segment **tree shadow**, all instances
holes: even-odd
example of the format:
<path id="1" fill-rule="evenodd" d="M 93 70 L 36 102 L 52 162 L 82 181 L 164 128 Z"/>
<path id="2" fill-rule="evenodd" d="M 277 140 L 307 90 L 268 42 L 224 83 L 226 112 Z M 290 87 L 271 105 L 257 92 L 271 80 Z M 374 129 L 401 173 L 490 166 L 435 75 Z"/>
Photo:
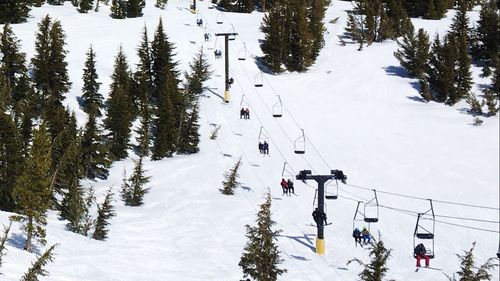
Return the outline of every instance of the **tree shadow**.
<path id="1" fill-rule="evenodd" d="M 10 235 L 10 237 L 7 243 L 11 246 L 17 248 L 21 250 L 24 250 L 24 245 L 25 247 L 26 240 L 23 235 L 16 233 L 14 233 Z M 40 248 L 35 245 L 32 245 L 32 252 L 38 255 L 41 255 Z"/>
<path id="2" fill-rule="evenodd" d="M 241 185 L 241 187 L 244 191 L 251 192 L 249 191 L 254 192 L 252 188 L 248 186 L 245 186 Z"/>
<path id="3" fill-rule="evenodd" d="M 407 72 L 406 69 L 400 66 L 388 66 L 383 68 L 386 73 L 390 75 L 402 77 L 407 78 L 409 77 Z"/>
<path id="4" fill-rule="evenodd" d="M 315 237 L 317 235 L 313 234 L 303 234 L 303 236 L 292 236 L 282 235 L 282 237 L 285 237 L 293 240 L 301 244 L 309 249 L 313 252 L 316 252 L 316 249 L 313 242 L 311 237 Z"/>
<path id="5" fill-rule="evenodd" d="M 224 101 L 224 97 L 214 91 L 210 88 L 207 88 L 206 90 L 214 95 L 218 97 L 223 101 Z"/>
<path id="6" fill-rule="evenodd" d="M 275 75 L 275 73 L 268 67 L 267 66 L 264 61 L 263 61 L 261 57 L 254 57 L 254 61 L 257 66 L 259 69 L 261 71 L 266 74 Z M 260 38 L 259 41 L 261 40 Z"/>
<path id="7" fill-rule="evenodd" d="M 83 108 L 84 106 L 85 101 L 84 100 L 82 96 L 77 96 L 76 99 L 78 104 L 80 108 Z"/>
<path id="8" fill-rule="evenodd" d="M 418 102 L 424 103 L 428 103 L 428 101 L 427 101 L 421 97 L 419 96 L 411 96 L 407 97 L 408 99 Z"/>

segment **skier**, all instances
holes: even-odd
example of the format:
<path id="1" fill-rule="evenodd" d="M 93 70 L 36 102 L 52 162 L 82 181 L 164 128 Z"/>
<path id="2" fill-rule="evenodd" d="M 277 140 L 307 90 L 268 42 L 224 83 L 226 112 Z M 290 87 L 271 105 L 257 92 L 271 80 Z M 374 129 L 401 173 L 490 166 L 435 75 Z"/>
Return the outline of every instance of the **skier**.
<path id="1" fill-rule="evenodd" d="M 245 119 L 250 119 L 250 115 L 249 108 L 246 108 L 245 111 Z"/>
<path id="2" fill-rule="evenodd" d="M 206 42 L 209 41 L 209 35 L 210 34 L 206 33 L 204 34 L 204 38 Z"/>
<path id="3" fill-rule="evenodd" d="M 288 186 L 287 182 L 283 177 L 282 180 L 280 184 L 282 188 L 283 192 L 283 196 L 284 195 L 288 193 Z"/>
<path id="4" fill-rule="evenodd" d="M 315 209 L 312 214 L 314 220 L 318 226 L 321 225 L 326 225 L 327 223 L 327 218 L 325 213 L 319 210 L 319 208 L 315 208 Z"/>
<path id="5" fill-rule="evenodd" d="M 358 245 L 362 246 L 361 241 L 362 238 L 361 231 L 359 230 L 360 229 L 356 227 L 353 231 L 352 235 L 355 240 L 355 245 L 360 244 Z"/>
<path id="6" fill-rule="evenodd" d="M 370 243 L 371 239 L 371 236 L 369 232 L 366 227 L 363 227 L 363 229 L 361 233 L 362 239 L 363 239 L 363 243 L 366 244 Z"/>
<path id="7" fill-rule="evenodd" d="M 246 120 L 246 112 L 244 108 L 241 108 L 240 113 L 240 119 L 245 118 Z"/>
<path id="8" fill-rule="evenodd" d="M 264 152 L 264 148 L 262 142 L 259 142 L 259 145 L 258 145 L 260 153 L 263 154 Z"/>
<path id="9" fill-rule="evenodd" d="M 288 179 L 287 183 L 289 195 L 292 193 L 295 194 L 294 191 L 294 185 L 293 181 L 290 180 L 292 179 Z"/>
<path id="10" fill-rule="evenodd" d="M 196 21 L 197 25 L 198 26 L 202 26 L 203 22 L 203 20 L 201 19 L 197 19 L 197 23 Z"/>
<path id="11" fill-rule="evenodd" d="M 269 144 L 265 141 L 264 140 L 263 147 L 263 153 L 269 155 Z"/>
<path id="12" fill-rule="evenodd" d="M 414 252 L 415 256 L 417 260 L 416 265 L 419 268 L 421 266 L 420 261 L 423 257 L 425 260 L 425 267 L 429 267 L 429 257 L 426 253 L 426 249 L 424 245 L 421 243 L 415 247 Z"/>

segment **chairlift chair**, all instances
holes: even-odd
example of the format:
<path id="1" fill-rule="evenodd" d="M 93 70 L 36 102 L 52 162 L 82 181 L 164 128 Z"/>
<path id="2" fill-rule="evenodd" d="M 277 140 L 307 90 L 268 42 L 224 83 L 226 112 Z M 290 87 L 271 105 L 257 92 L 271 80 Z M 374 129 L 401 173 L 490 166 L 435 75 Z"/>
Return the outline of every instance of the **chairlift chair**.
<path id="1" fill-rule="evenodd" d="M 248 108 L 249 106 L 249 104 L 244 94 L 243 93 L 240 103 L 240 108 Z"/>
<path id="2" fill-rule="evenodd" d="M 262 125 L 259 132 L 258 141 L 261 142 L 265 141 L 267 142 L 269 141 L 269 137 L 267 135 L 263 126 Z"/>
<path id="3" fill-rule="evenodd" d="M 255 87 L 262 87 L 263 85 L 263 75 L 261 70 L 260 72 L 255 75 L 254 79 L 254 83 Z"/>
<path id="4" fill-rule="evenodd" d="M 374 197 L 370 200 L 364 204 L 363 214 L 363 218 L 365 222 L 370 223 L 374 223 L 378 222 L 379 218 L 379 206 L 377 194 L 375 189 L 373 189 L 374 195 Z M 375 212 L 368 210 L 373 210 L 371 209 L 375 209 Z"/>
<path id="5" fill-rule="evenodd" d="M 496 254 L 499 259 L 500 257 L 500 241 L 499 244 L 498 250 Z"/>
<path id="6" fill-rule="evenodd" d="M 228 35 L 228 40 L 235 40 L 236 38 L 236 36 L 234 35 Z M 232 23 L 231 25 L 232 27 L 231 32 L 234 33 L 235 33 L 234 25 Z"/>
<path id="7" fill-rule="evenodd" d="M 244 42 L 243 45 L 244 43 L 244 47 L 238 51 L 238 60 L 246 60 L 246 46 Z"/>
<path id="8" fill-rule="evenodd" d="M 338 199 L 338 184 L 337 180 L 329 180 L 325 185 L 325 199 L 329 200 L 333 200 Z"/>
<path id="9" fill-rule="evenodd" d="M 433 208 L 432 200 L 429 198 L 430 205 L 430 209 L 423 213 L 418 213 L 417 220 L 414 232 L 413 245 L 413 249 L 419 244 L 421 240 L 429 241 L 426 245 L 426 255 L 431 259 L 433 259 L 435 255 L 434 246 L 434 242 L 435 234 L 434 236 L 435 228 L 435 216 Z M 425 223 L 424 220 L 430 220 L 432 223 Z M 432 216 L 432 218 L 423 218 L 426 216 Z M 415 253 L 414 255 L 415 259 L 416 257 Z M 431 244 L 430 246 L 427 244 Z"/>
<path id="10" fill-rule="evenodd" d="M 273 106 L 272 111 L 273 109 L 273 117 L 282 117 L 283 109 L 281 99 L 279 95 L 277 95 L 278 99 L 278 103 L 277 101 Z"/>
<path id="11" fill-rule="evenodd" d="M 294 145 L 294 152 L 297 154 L 304 154 L 305 152 L 305 136 L 304 131 L 305 130 L 301 129 L 302 133 L 302 135 L 298 138 L 295 140 Z"/>
<path id="12" fill-rule="evenodd" d="M 223 24 L 223 12 L 220 12 L 216 19 L 216 23 L 219 24 Z"/>

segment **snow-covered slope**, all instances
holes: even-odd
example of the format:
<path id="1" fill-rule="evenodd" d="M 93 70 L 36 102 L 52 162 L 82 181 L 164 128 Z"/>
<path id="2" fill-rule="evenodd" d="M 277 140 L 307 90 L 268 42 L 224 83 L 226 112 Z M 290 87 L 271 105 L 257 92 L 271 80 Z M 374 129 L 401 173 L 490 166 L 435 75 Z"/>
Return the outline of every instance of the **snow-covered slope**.
<path id="1" fill-rule="evenodd" d="M 389 277 L 398 280 L 446 280 L 441 271 L 421 271 L 415 274 L 412 247 L 416 216 L 396 209 L 424 212 L 429 209 L 428 201 L 390 195 L 381 191 L 433 199 L 436 215 L 499 221 L 499 118 L 487 118 L 481 127 L 471 126 L 473 117 L 465 113 L 465 102 L 452 107 L 434 103 L 424 104 L 417 100 L 416 80 L 402 77 L 404 72 L 392 54 L 397 48 L 396 42 L 389 41 L 367 47 L 360 53 L 354 45 L 340 46 L 338 36 L 343 32 L 350 3 L 335 0 L 327 12 L 325 22 L 340 17 L 335 24 L 327 23 L 326 44 L 316 64 L 306 73 L 288 73 L 277 76 L 265 74 L 263 88 L 253 87 L 259 70 L 252 57 L 262 55 L 259 46 L 261 13 L 221 15 L 207 0 L 198 2 L 199 13 L 195 15 L 188 10 L 190 0 L 169 0 L 165 10 L 158 9 L 148 2 L 143 18 L 115 20 L 108 16 L 109 8 L 102 5 L 100 13 L 79 14 L 69 3 L 61 7 L 47 6 L 33 9 L 29 21 L 13 27 L 30 59 L 33 55 L 36 25 L 46 13 L 60 21 L 66 33 L 70 76 L 73 86 L 65 102 L 76 111 L 79 125 L 86 123 L 86 115 L 79 109 L 76 98 L 80 95 L 82 70 L 86 52 L 91 43 L 96 53 L 99 77 L 103 84 L 102 92 L 106 97 L 115 55 L 121 43 L 132 67 L 137 62 L 136 51 L 143 27 L 147 26 L 151 38 L 160 16 L 171 41 L 175 43 L 180 70 L 184 71 L 196 52 L 203 46 L 214 71 L 206 96 L 201 99 L 201 152 L 195 155 L 145 162 L 152 188 L 141 208 L 124 207 L 115 195 L 118 216 L 111 221 L 109 240 L 102 242 L 89 239 L 64 230 L 65 222 L 57 220 L 57 213 L 49 213 L 48 244 L 59 243 L 54 262 L 46 267 L 51 275 L 42 280 L 120 281 L 211 280 L 240 280 L 242 275 L 238 264 L 245 242 L 245 224 L 253 224 L 256 213 L 265 193 L 270 189 L 273 199 L 273 217 L 282 233 L 278 240 L 287 273 L 278 280 L 356 280 L 361 268 L 345 263 L 355 257 L 367 261 L 367 251 L 355 247 L 351 237 L 356 200 L 369 200 L 372 196 L 371 188 L 377 188 L 380 207 L 380 222 L 371 226 L 372 234 L 380 232 L 388 248 L 393 248 Z M 498 224 L 484 223 L 439 217 L 442 222 L 493 230 L 489 232 L 442 223 L 436 223 L 436 257 L 430 263 L 449 275 L 459 268 L 456 255 L 476 241 L 476 261 L 481 263 L 496 253 L 499 239 Z M 327 202 L 328 220 L 333 223 L 325 228 L 326 254 L 320 257 L 314 253 L 316 228 L 311 225 L 315 183 L 295 182 L 296 196 L 282 198 L 280 184 L 284 161 L 291 174 L 309 168 L 316 174 L 328 174 L 331 169 L 341 169 L 348 177 L 348 185 L 340 185 L 340 199 Z M 22 251 L 23 239 L 15 223 L 1 271 L 0 280 L 18 280 L 35 256 Z M 213 36 L 216 32 L 234 31 L 240 35 L 230 43 L 230 72 L 234 80 L 229 103 L 222 103 L 224 67 L 223 60 L 214 60 L 213 49 L 223 47 L 223 42 Z M 228 171 L 240 156 L 243 162 L 240 179 L 242 186 L 234 196 L 223 196 L 219 191 L 224 172 Z M 134 167 L 131 159 L 114 163 L 109 180 L 84 183 L 95 186 L 100 199 L 109 185 L 118 193 L 124 167 L 129 171 Z M 440 21 L 413 20 L 416 27 L 423 27 L 431 34 L 446 31 L 453 15 L 453 11 Z M 270 156 L 261 156 L 256 148 L 261 127 L 270 141 Z M 306 136 L 306 153 L 302 156 L 294 153 L 294 144 L 302 129 Z M 283 118 L 272 118 L 273 106 L 278 100 L 277 95 L 283 100 Z M 484 209 L 444 203 L 438 200 L 493 207 L 498 209 Z M 250 108 L 251 120 L 238 119 L 241 106 Z M 222 125 L 216 142 L 208 138 L 215 125 Z M 478 78 L 478 70 L 474 68 L 475 82 L 486 84 L 488 80 Z M 9 214 L 0 212 L 0 223 L 7 223 Z M 245 45 L 247 58 L 244 62 L 238 59 Z M 206 28 L 196 26 L 196 18 L 204 19 Z M 202 40 L 205 32 L 213 34 L 209 42 Z M 477 20 L 477 10 L 469 16 Z M 495 271 L 493 280 L 498 280 L 499 274 Z M 224 24 L 216 24 L 216 19 L 222 19 Z"/>

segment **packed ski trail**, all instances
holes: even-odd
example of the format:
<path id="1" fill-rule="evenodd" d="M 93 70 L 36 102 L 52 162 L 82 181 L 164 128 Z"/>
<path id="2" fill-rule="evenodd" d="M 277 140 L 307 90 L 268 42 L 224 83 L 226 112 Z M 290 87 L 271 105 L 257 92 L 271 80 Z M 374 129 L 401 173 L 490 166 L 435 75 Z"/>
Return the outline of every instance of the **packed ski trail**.
<path id="1" fill-rule="evenodd" d="M 119 200 L 118 192 L 125 168 L 129 174 L 134 164 L 130 158 L 114 164 L 106 182 L 85 182 L 97 190 L 100 200 L 108 185 L 114 188 L 118 215 L 111 222 L 109 239 L 103 242 L 91 240 L 64 230 L 64 223 L 51 211 L 47 236 L 50 244 L 57 243 L 55 262 L 48 265 L 49 276 L 42 280 L 124 281 L 129 280 L 240 280 L 242 276 L 238 263 L 245 243 L 245 224 L 255 224 L 255 216 L 266 192 L 270 190 L 273 200 L 273 219 L 282 231 L 277 240 L 284 260 L 282 267 L 289 271 L 278 280 L 356 280 L 361 268 L 353 264 L 346 266 L 347 261 L 355 257 L 367 261 L 367 249 L 355 246 L 351 235 L 354 211 L 358 200 L 369 201 L 371 192 L 340 184 L 339 199 L 326 201 L 329 226 L 325 226 L 326 254 L 320 257 L 314 253 L 316 230 L 311 216 L 316 183 L 295 181 L 296 196 L 283 196 L 279 185 L 284 162 L 294 175 L 305 168 L 317 173 L 329 173 L 331 169 L 344 170 L 350 184 L 420 197 L 498 207 L 499 189 L 499 126 L 498 117 L 487 119 L 479 129 L 469 125 L 473 118 L 461 111 L 465 104 L 449 107 L 434 103 L 424 104 L 412 100 L 417 94 L 410 79 L 401 77 L 401 69 L 392 54 L 398 47 L 393 41 L 371 45 L 359 53 L 354 45 L 340 46 L 338 37 L 343 31 L 350 2 L 334 1 L 325 18 L 326 25 L 325 44 L 316 64 L 307 73 L 263 74 L 263 88 L 254 87 L 255 78 L 260 72 L 254 58 L 261 55 L 258 39 L 264 39 L 259 30 L 262 13 L 242 14 L 224 13 L 222 25 L 216 23 L 222 13 L 209 8 L 210 0 L 199 1 L 197 15 L 188 10 L 190 0 L 169 0 L 165 10 L 157 9 L 148 1 L 144 17 L 119 21 L 109 18 L 105 5 L 99 13 L 81 15 L 68 3 L 63 7 L 44 6 L 33 10 L 30 22 L 13 27 L 30 59 L 32 55 L 36 24 L 47 13 L 60 21 L 68 34 L 68 58 L 72 89 L 65 102 L 76 111 L 79 125 L 86 123 L 86 116 L 78 107 L 76 97 L 80 95 L 82 68 L 86 50 L 91 43 L 96 51 L 103 96 L 107 95 L 114 57 L 121 42 L 133 69 L 137 61 L 136 52 L 143 27 L 147 25 L 150 41 L 160 16 L 170 40 L 175 44 L 179 69 L 185 71 L 197 51 L 202 47 L 214 73 L 201 102 L 200 154 L 145 162 L 145 167 L 152 179 L 144 207 L 126 208 Z M 394 249 L 389 264 L 389 277 L 398 280 L 446 280 L 441 271 L 429 270 L 415 272 L 415 260 L 412 255 L 412 242 L 416 216 L 397 209 L 423 212 L 429 208 L 425 201 L 379 194 L 379 202 L 389 208 L 381 208 L 379 223 L 371 225 L 371 232 L 377 239 L 379 230 L 387 247 Z M 455 254 L 470 248 L 473 241 L 477 241 L 476 256 L 479 263 L 494 255 L 498 245 L 498 233 L 436 224 L 436 257 L 430 264 L 450 274 L 459 268 Z M 2 269 L 2 280 L 18 280 L 35 256 L 22 252 L 22 238 L 15 224 Z M 224 59 L 214 59 L 213 50 L 224 46 L 222 38 L 215 38 L 216 32 L 234 32 L 240 34 L 230 43 L 230 76 L 236 79 L 230 90 L 230 103 L 223 103 L 224 77 Z M 498 211 L 435 203 L 436 212 L 441 215 L 499 220 Z M 240 157 L 243 163 L 239 180 L 242 186 L 234 196 L 224 196 L 218 191 L 224 176 Z M 442 25 L 434 21 L 414 20 L 415 25 L 433 31 L 445 32 L 452 16 L 451 11 Z M 259 154 L 257 146 L 261 127 L 268 137 L 270 156 Z M 294 144 L 302 129 L 306 132 L 306 154 L 294 154 Z M 278 100 L 279 94 L 284 105 L 282 118 L 273 118 L 273 106 Z M 477 224 L 459 220 L 449 222 L 498 230 L 498 225 Z M 250 120 L 239 119 L 240 107 L 250 108 Z M 207 138 L 218 124 L 220 131 L 215 141 Z M 246 46 L 246 61 L 238 60 L 239 52 Z M 2 213 L 0 222 L 6 223 L 9 214 Z M 206 31 L 212 35 L 207 43 L 202 36 Z M 198 18 L 204 19 L 203 27 L 195 26 Z M 336 24 L 327 23 L 337 17 Z M 500 278 L 496 271 L 492 280 Z"/>

